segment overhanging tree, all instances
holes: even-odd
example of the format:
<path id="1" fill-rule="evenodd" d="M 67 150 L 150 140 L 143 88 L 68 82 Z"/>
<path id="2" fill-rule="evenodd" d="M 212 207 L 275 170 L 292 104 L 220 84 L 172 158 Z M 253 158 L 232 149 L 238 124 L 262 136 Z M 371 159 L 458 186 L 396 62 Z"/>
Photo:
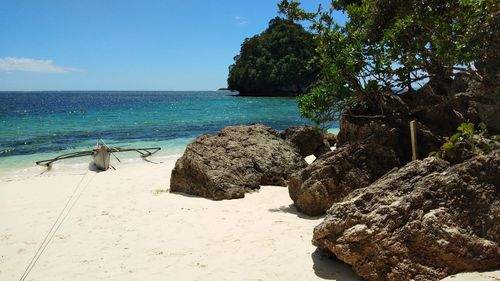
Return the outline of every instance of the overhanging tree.
<path id="1" fill-rule="evenodd" d="M 280 9 L 288 18 L 311 20 L 318 44 L 317 51 L 321 68 L 320 79 L 314 88 L 298 99 L 302 114 L 318 123 L 334 120 L 344 111 L 354 107 L 352 105 L 370 107 L 375 111 L 379 110 L 377 106 L 387 95 L 392 95 L 394 89 L 411 89 L 416 83 L 429 81 L 435 85 L 435 89 L 445 93 L 446 86 L 457 72 L 475 79 L 492 88 L 498 88 L 499 46 L 500 3 L 491 0 L 333 0 L 328 10 L 320 10 L 313 14 L 307 13 L 300 9 L 298 2 L 284 0 L 279 5 Z M 349 16 L 347 23 L 342 26 L 335 22 L 332 13 L 336 10 L 341 10 Z"/>

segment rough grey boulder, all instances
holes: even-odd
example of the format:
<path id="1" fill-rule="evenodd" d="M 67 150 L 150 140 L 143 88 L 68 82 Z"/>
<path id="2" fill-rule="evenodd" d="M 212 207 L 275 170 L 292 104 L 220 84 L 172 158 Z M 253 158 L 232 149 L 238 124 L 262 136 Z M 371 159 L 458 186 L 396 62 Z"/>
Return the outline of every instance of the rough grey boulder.
<path id="1" fill-rule="evenodd" d="M 290 127 L 285 130 L 281 135 L 282 138 L 290 142 L 297 147 L 301 156 L 304 157 L 314 154 L 318 157 L 320 155 L 330 150 L 328 144 L 324 144 L 323 135 L 318 129 L 308 126 L 302 126 L 300 127 Z"/>
<path id="2" fill-rule="evenodd" d="M 245 191 L 259 188 L 259 185 L 280 185 L 285 186 L 289 176 L 307 165 L 305 161 L 299 154 L 294 147 L 280 137 L 278 133 L 272 129 L 261 125 L 252 125 L 250 126 L 233 126 L 225 128 L 217 134 L 212 136 L 204 135 L 200 136 L 188 145 L 183 156 L 177 161 L 171 176 L 170 191 L 175 192 L 182 192 L 217 200 L 239 198 L 244 197 Z"/>
<path id="3" fill-rule="evenodd" d="M 290 178 L 289 185 L 289 194 L 298 210 L 312 216 L 323 215 L 331 206 L 335 202 L 340 201 L 351 192 L 356 189 L 364 187 L 375 181 L 381 176 L 394 167 L 400 165 L 395 152 L 389 148 L 373 142 L 363 144 L 359 143 L 342 147 L 328 153 L 315 160 L 314 162 L 304 169 L 296 173 Z"/>
<path id="4" fill-rule="evenodd" d="M 499 194 L 500 182 L 500 153 L 497 151 L 488 155 L 476 157 L 454 166 L 442 160 L 434 158 L 414 161 L 399 169 L 387 174 L 368 187 L 356 190 L 347 196 L 343 202 L 333 204 L 323 222 L 314 229 L 313 244 L 322 249 L 330 251 L 343 261 L 352 265 L 357 274 L 368 280 L 437 280 L 451 274 L 466 271 L 483 270 L 500 266 L 500 198 Z"/>

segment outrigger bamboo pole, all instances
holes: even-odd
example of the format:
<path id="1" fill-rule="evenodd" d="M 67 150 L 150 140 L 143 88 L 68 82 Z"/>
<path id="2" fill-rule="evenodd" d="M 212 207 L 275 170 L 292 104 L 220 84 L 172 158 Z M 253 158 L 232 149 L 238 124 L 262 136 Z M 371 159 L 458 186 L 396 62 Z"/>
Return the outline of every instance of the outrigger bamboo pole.
<path id="1" fill-rule="evenodd" d="M 119 161 L 120 161 L 114 153 L 119 152 L 135 151 L 140 154 L 140 157 L 144 159 L 152 155 L 162 149 L 160 147 L 142 148 L 124 148 L 114 147 L 110 148 L 101 141 L 103 144 L 103 146 L 98 145 L 97 149 L 91 150 L 64 154 L 51 159 L 43 160 L 35 162 L 38 165 L 45 166 L 49 168 L 55 162 L 61 160 L 72 158 L 87 156 L 94 156 L 94 163 L 96 163 L 97 168 L 104 171 L 108 169 L 109 165 L 109 155 L 112 154 Z"/>

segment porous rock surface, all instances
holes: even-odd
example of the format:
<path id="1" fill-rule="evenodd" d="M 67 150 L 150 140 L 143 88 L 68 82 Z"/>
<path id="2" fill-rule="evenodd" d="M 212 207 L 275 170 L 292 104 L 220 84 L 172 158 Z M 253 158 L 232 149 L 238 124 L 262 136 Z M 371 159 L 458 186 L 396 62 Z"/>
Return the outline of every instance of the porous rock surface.
<path id="1" fill-rule="evenodd" d="M 278 133 L 271 128 L 260 125 L 242 126 L 228 126 L 214 136 L 201 135 L 188 145 L 183 156 L 177 161 L 171 175 L 170 191 L 175 192 L 182 192 L 216 200 L 240 198 L 244 197 L 245 192 L 259 188 L 259 185 L 278 185 L 285 186 L 289 176 L 307 165 L 305 161 L 291 144 L 280 137 Z"/>
<path id="2" fill-rule="evenodd" d="M 375 181 L 381 176 L 394 167 L 400 165 L 395 152 L 387 147 L 373 142 L 361 143 L 341 147 L 318 158 L 306 168 L 292 175 L 289 182 L 289 194 L 297 209 L 306 214 L 312 216 L 316 216 L 323 215 L 331 206 L 335 202 L 341 201 L 346 196 L 355 189 L 364 187 Z"/>
<path id="3" fill-rule="evenodd" d="M 415 92 L 401 95 L 398 99 L 390 99 L 386 105 L 385 114 L 380 115 L 350 114 L 344 114 L 340 121 L 340 131 L 336 139 L 338 153 L 327 153 L 317 158 L 313 164 L 292 177 L 289 187 L 290 196 L 299 210 L 309 215 L 320 215 L 325 214 L 331 203 L 341 201 L 350 191 L 367 186 L 392 169 L 410 162 L 412 157 L 410 130 L 409 125 L 411 120 L 415 120 L 417 125 L 417 135 L 418 155 L 420 159 L 426 157 L 431 152 L 437 150 L 456 129 L 459 124 L 470 116 L 465 113 L 461 113 L 454 109 L 458 108 L 465 112 L 468 107 L 467 101 L 463 101 L 464 105 L 460 106 L 446 102 L 447 97 L 438 96 L 431 93 L 432 89 L 427 87 Z"/>
<path id="4" fill-rule="evenodd" d="M 313 244 L 324 250 L 330 251 L 343 261 L 352 265 L 358 275 L 369 280 L 438 280 L 452 274 L 465 271 L 484 270 L 500 266 L 500 198 L 499 194 L 500 182 L 500 154 L 498 150 L 488 155 L 475 157 L 454 166 L 445 161 L 435 158 L 413 161 L 401 168 L 387 174 L 368 187 L 355 190 L 345 198 L 343 202 L 334 203 L 327 213 L 325 220 L 314 229 Z"/>
<path id="5" fill-rule="evenodd" d="M 314 128 L 310 126 L 301 126 L 299 127 L 290 127 L 285 130 L 281 135 L 282 138 L 290 142 L 297 147 L 301 156 L 304 157 L 314 154 L 317 157 L 331 150 L 330 149 L 329 144 L 324 142 L 323 135 L 319 129 Z"/>
<path id="6" fill-rule="evenodd" d="M 361 120 L 344 116 L 341 121 L 340 146 L 335 150 L 322 155 L 306 168 L 291 176 L 289 183 L 289 194 L 298 210 L 310 216 L 317 216 L 325 214 L 330 207 L 332 203 L 340 201 L 353 190 L 369 185 L 394 167 L 400 166 L 399 153 L 397 146 L 400 132 L 396 128 L 391 126 L 384 120 Z"/>

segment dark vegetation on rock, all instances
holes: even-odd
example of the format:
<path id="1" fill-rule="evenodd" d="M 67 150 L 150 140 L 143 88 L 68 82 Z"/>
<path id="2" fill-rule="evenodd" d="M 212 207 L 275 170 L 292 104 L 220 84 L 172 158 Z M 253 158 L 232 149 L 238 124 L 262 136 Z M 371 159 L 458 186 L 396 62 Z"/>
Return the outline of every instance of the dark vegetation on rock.
<path id="1" fill-rule="evenodd" d="M 251 38 L 245 39 L 241 47 L 240 54 L 234 58 L 235 62 L 229 67 L 228 89 L 238 91 L 241 96 L 295 96 L 306 91 L 315 80 L 318 73 L 318 65 L 309 63 L 314 56 L 316 45 L 312 34 L 307 32 L 300 24 L 277 17 L 269 22 L 269 27 L 262 33 Z"/>
<path id="2" fill-rule="evenodd" d="M 342 260 L 352 265 L 357 273 L 368 280 L 436 280 L 458 272 L 494 268 L 500 266 L 500 176 L 500 155 L 498 151 L 488 155 L 475 157 L 452 167 L 448 162 L 435 158 L 412 162 L 405 166 L 386 175 L 367 187 L 353 191 L 341 202 L 332 205 L 325 219 L 314 231 L 313 244 L 320 248 L 329 250 Z"/>
<path id="3" fill-rule="evenodd" d="M 438 151 L 434 151 L 429 155 L 439 158 L 445 159 L 451 163 L 458 163 L 477 155 L 487 154 L 499 147 L 500 136 L 496 135 L 489 135 L 486 128 L 486 125 L 482 122 L 477 126 L 470 122 L 463 123 L 457 128 L 457 132 L 450 137 L 448 139 L 440 148 Z"/>
<path id="4" fill-rule="evenodd" d="M 270 128 L 260 125 L 253 125 L 249 126 L 233 126 L 225 128 L 214 136 L 201 135 L 188 145 L 183 156 L 177 161 L 171 175 L 170 191 L 175 192 L 182 192 L 216 200 L 242 198 L 246 192 L 259 188 L 259 185 L 278 185 L 285 186 L 290 175 L 308 165 L 294 146 L 280 137 L 279 133 Z"/>

